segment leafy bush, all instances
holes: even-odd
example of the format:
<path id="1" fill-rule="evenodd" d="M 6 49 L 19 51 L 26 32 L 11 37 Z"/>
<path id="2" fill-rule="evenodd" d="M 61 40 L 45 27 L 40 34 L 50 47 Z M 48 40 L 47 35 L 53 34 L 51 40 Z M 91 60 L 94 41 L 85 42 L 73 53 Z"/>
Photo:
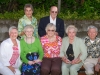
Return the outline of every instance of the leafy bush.
<path id="1" fill-rule="evenodd" d="M 0 19 L 17 19 L 21 18 L 24 14 L 24 13 L 23 9 L 25 4 L 27 3 L 31 3 L 35 9 L 34 10 L 33 16 L 37 18 L 38 20 L 42 17 L 49 15 L 49 11 L 51 6 L 53 5 L 57 5 L 58 0 L 1 0 L 0 3 Z M 65 20 L 74 19 L 81 19 L 79 20 L 88 19 L 92 19 L 96 20 L 100 19 L 100 0 L 61 0 L 61 10 L 59 14 L 57 15 L 61 18 Z"/>
<path id="2" fill-rule="evenodd" d="M 71 10 L 66 10 L 66 12 L 64 13 L 62 12 L 58 14 L 58 18 L 59 17 L 65 20 L 73 19 L 74 21 L 74 19 L 78 20 L 82 20 L 87 19 L 92 20 L 90 19 L 96 20 L 100 19 L 100 16 L 97 12 L 96 10 L 95 12 L 82 15 L 79 13 L 75 11 L 73 12 L 69 11 Z M 0 13 L 0 19 L 14 19 L 18 20 L 20 18 L 24 15 L 24 11 L 22 10 L 21 10 L 17 12 L 5 12 L 4 14 Z M 35 9 L 33 15 L 35 17 L 39 20 L 41 18 L 45 16 L 48 16 L 49 15 L 49 11 L 42 10 L 39 8 L 40 9 Z"/>

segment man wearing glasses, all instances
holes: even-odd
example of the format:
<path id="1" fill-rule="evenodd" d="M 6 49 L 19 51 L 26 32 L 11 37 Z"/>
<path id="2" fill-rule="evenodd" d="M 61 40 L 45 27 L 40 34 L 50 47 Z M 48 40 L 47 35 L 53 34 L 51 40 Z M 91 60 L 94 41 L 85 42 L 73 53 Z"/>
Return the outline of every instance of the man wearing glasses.
<path id="1" fill-rule="evenodd" d="M 58 12 L 58 8 L 56 6 L 52 6 L 50 9 L 50 16 L 48 16 L 41 18 L 39 24 L 38 29 L 38 33 L 41 38 L 42 36 L 46 35 L 45 27 L 46 27 L 48 23 L 52 23 L 56 26 L 56 30 L 55 34 L 63 38 L 64 34 L 64 21 L 61 19 L 57 17 Z"/>

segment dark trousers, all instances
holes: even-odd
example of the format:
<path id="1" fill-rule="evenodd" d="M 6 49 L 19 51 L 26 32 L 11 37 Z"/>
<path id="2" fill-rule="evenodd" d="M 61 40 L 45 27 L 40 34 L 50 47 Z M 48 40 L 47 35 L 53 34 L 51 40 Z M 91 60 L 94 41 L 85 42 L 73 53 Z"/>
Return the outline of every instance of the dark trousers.
<path id="1" fill-rule="evenodd" d="M 62 62 L 61 58 L 57 57 L 53 58 L 48 58 L 44 57 L 41 65 L 41 75 L 50 75 L 48 74 L 55 75 L 60 75 L 61 73 L 61 68 Z"/>

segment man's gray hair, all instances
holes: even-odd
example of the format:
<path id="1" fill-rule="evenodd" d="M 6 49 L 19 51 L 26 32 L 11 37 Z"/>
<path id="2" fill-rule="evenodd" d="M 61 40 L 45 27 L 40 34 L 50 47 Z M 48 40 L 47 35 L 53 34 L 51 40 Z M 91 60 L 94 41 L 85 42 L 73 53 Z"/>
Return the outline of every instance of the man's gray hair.
<path id="1" fill-rule="evenodd" d="M 18 30 L 16 26 L 11 26 L 9 29 L 9 34 L 13 28 L 14 29 Z"/>
<path id="2" fill-rule="evenodd" d="M 98 31 L 97 27 L 96 27 L 92 25 L 90 26 L 88 26 L 87 31 L 89 31 L 89 29 L 95 29 L 98 33 Z"/>

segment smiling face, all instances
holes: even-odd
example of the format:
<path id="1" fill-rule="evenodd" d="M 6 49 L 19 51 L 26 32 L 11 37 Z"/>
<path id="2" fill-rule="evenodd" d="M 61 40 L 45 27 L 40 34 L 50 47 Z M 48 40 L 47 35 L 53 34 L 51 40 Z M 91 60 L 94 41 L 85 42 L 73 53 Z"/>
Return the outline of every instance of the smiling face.
<path id="1" fill-rule="evenodd" d="M 53 37 L 55 34 L 55 30 L 53 26 L 47 29 L 47 34 L 49 37 Z"/>
<path id="2" fill-rule="evenodd" d="M 51 7 L 50 12 L 50 16 L 53 18 L 51 19 L 55 19 L 57 16 L 58 12 L 58 8 L 56 6 L 52 6 L 54 7 Z"/>
<path id="3" fill-rule="evenodd" d="M 32 10 L 30 7 L 25 8 L 25 12 L 24 10 L 26 16 L 29 18 L 33 17 L 32 16 L 33 11 Z"/>
<path id="4" fill-rule="evenodd" d="M 10 38 L 13 40 L 17 39 L 18 33 L 17 29 L 12 29 L 9 33 Z"/>
<path id="5" fill-rule="evenodd" d="M 96 36 L 97 36 L 97 32 L 95 28 L 92 28 L 88 30 L 88 35 L 91 40 L 95 40 Z"/>
<path id="6" fill-rule="evenodd" d="M 25 30 L 25 34 L 27 38 L 31 38 L 33 35 L 33 29 L 32 28 L 28 28 Z"/>
<path id="7" fill-rule="evenodd" d="M 67 34 L 70 40 L 74 40 L 74 39 L 76 35 L 76 33 L 75 29 L 71 28 L 73 29 L 69 29 Z"/>

